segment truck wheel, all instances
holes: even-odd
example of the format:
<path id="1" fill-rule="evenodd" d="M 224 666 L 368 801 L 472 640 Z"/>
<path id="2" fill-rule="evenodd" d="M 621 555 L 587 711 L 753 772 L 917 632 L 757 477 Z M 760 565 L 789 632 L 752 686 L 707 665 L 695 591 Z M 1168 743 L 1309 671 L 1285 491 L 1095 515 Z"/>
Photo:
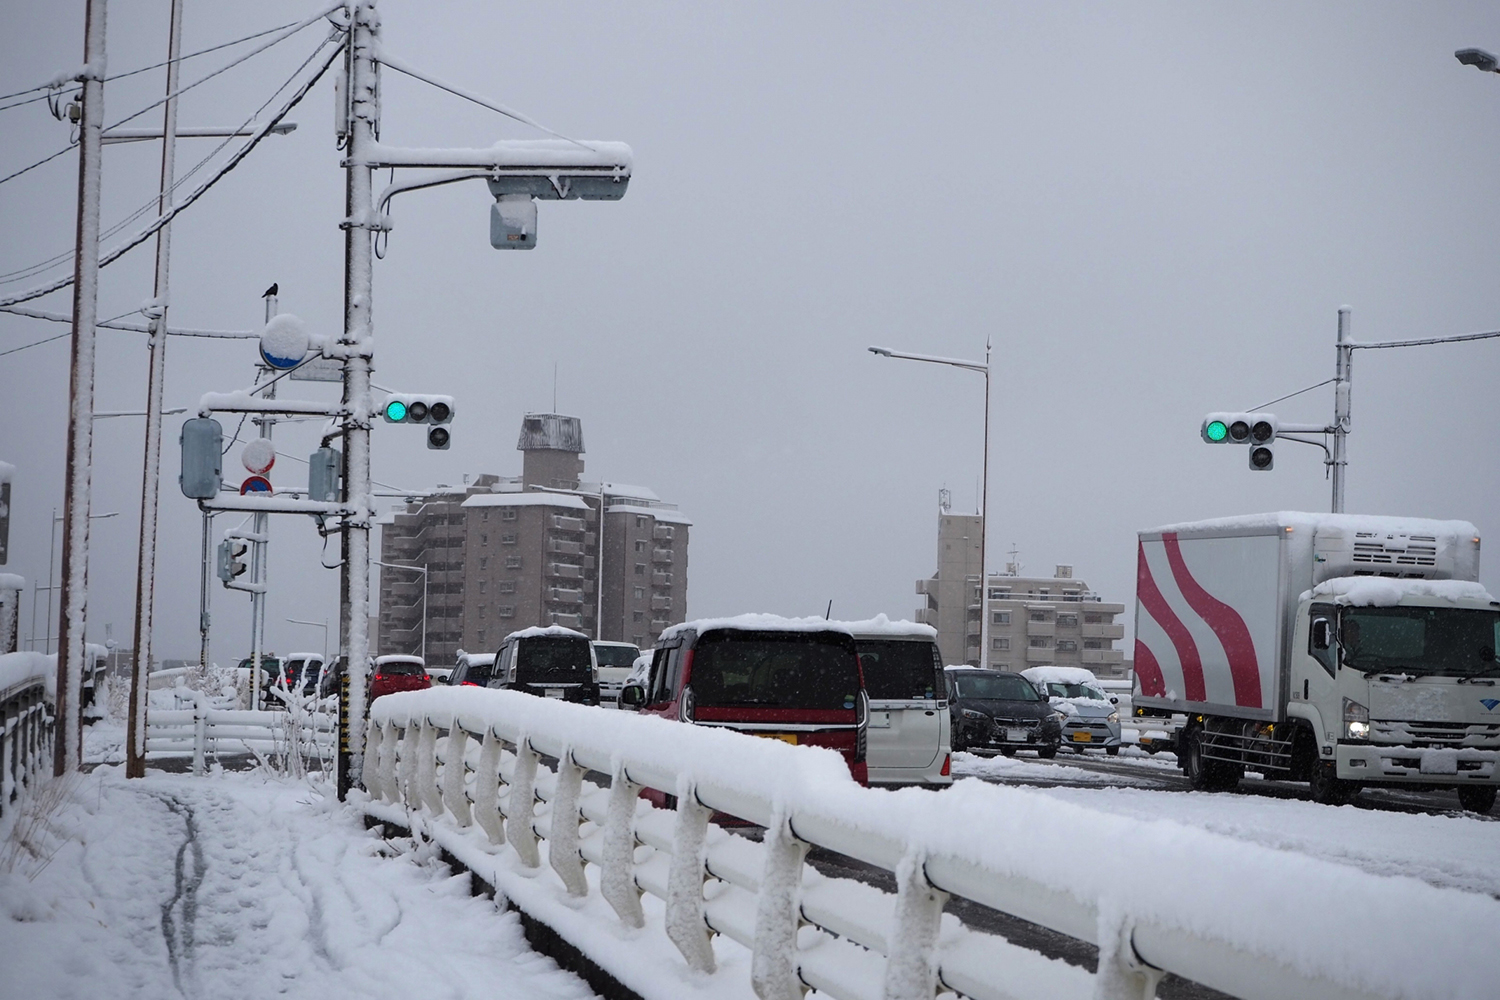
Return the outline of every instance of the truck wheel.
<path id="1" fill-rule="evenodd" d="M 1120 745 L 1114 745 L 1106 748 L 1107 755 L 1112 756 L 1118 756 L 1120 752 Z"/>
<path id="2" fill-rule="evenodd" d="M 1185 732 L 1182 738 L 1182 747 L 1180 755 L 1180 765 L 1192 789 L 1198 791 L 1210 790 L 1210 781 L 1207 767 L 1208 763 L 1203 757 L 1198 731 Z"/>
<path id="3" fill-rule="evenodd" d="M 1490 813 L 1495 803 L 1498 791 L 1494 785 L 1488 786 L 1463 786 L 1458 789 L 1458 795 L 1461 806 L 1464 810 L 1483 815 Z"/>
<path id="4" fill-rule="evenodd" d="M 1313 800 L 1318 803 L 1337 806 L 1348 805 L 1358 793 L 1359 788 L 1356 783 L 1337 778 L 1336 773 L 1336 764 L 1331 761 L 1318 761 L 1312 765 L 1309 782 Z"/>

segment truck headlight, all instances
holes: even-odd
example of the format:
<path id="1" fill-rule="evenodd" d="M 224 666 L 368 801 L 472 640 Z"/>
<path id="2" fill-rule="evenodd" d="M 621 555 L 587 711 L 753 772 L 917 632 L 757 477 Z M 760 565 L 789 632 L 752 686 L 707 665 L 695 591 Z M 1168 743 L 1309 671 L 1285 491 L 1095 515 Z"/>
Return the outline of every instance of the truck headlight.
<path id="1" fill-rule="evenodd" d="M 1346 738 L 1353 740 L 1368 740 L 1370 731 L 1369 718 L 1369 711 L 1367 707 L 1346 697 L 1343 701 L 1343 715 Z"/>
<path id="2" fill-rule="evenodd" d="M 1117 723 L 1120 721 L 1118 712 L 1113 712 L 1105 719 L 1109 723 Z"/>

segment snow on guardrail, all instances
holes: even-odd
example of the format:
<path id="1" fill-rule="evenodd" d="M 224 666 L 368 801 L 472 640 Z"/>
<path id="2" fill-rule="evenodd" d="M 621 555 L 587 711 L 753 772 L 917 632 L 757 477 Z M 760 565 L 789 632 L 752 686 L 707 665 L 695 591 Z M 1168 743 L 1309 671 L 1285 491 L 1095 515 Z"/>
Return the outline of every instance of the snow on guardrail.
<path id="1" fill-rule="evenodd" d="M 421 830 L 643 997 L 742 996 L 799 1000 L 804 983 L 836 998 L 932 998 L 940 987 L 975 997 L 1151 997 L 1163 969 L 1238 997 L 1377 997 L 1446 1000 L 1495 994 L 1487 957 L 1500 949 L 1500 901 L 1403 877 L 1387 877 L 1165 821 L 1144 822 L 1088 809 L 1028 790 L 961 780 L 948 790 L 872 790 L 856 785 L 836 752 L 503 691 L 437 689 L 384 696 L 372 706 L 364 775 L 369 816 Z M 1097 945 L 1101 951 L 1098 977 L 966 927 L 942 909 L 953 894 Z M 892 872 L 898 893 L 821 875 L 803 864 L 812 844 Z M 767 828 L 761 844 L 709 823 L 715 810 Z M 637 795 L 644 786 L 676 796 L 675 810 L 654 809 Z"/>
<path id="2" fill-rule="evenodd" d="M 8 820 L 15 806 L 52 772 L 53 715 L 49 705 L 54 699 L 55 681 L 55 656 L 23 651 L 0 655 L 0 820 Z"/>

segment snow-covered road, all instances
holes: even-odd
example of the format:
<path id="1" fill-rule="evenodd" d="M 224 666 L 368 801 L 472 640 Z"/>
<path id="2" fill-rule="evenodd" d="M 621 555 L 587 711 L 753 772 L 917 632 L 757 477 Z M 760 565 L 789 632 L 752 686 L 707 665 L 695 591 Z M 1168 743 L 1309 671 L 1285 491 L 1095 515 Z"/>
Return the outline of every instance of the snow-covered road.
<path id="1" fill-rule="evenodd" d="M 593 997 L 585 983 L 528 948 L 517 916 L 469 894 L 469 876 L 451 877 L 426 849 L 406 845 L 404 859 L 388 860 L 392 847 L 365 830 L 356 815 L 323 795 L 320 786 L 244 773 L 197 778 L 149 772 L 146 779 L 126 783 L 119 767 L 106 767 L 71 780 L 59 805 L 30 839 L 35 853 L 0 846 L 0 998 L 330 997 L 391 998 L 395 1000 L 500 996 L 513 1000 Z"/>

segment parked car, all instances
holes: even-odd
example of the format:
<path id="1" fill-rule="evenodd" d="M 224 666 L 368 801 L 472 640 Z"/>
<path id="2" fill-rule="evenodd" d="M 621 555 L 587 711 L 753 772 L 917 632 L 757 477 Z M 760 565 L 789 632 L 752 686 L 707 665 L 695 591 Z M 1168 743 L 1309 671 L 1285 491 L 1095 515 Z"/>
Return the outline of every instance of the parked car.
<path id="1" fill-rule="evenodd" d="M 529 628 L 507 635 L 496 654 L 493 668 L 487 686 L 491 688 L 517 690 L 541 696 L 594 705 L 599 704 L 599 687 L 592 643 L 585 634 L 559 626 Z"/>
<path id="2" fill-rule="evenodd" d="M 369 698 L 370 702 L 386 694 L 431 688 L 431 679 L 420 656 L 392 654 L 376 657 L 370 675 L 370 685 Z"/>
<path id="3" fill-rule="evenodd" d="M 287 690 L 307 694 L 316 692 L 324 665 L 324 657 L 318 653 L 292 653 L 286 657 L 282 674 Z"/>
<path id="4" fill-rule="evenodd" d="M 449 667 L 430 667 L 426 668 L 433 684 L 447 685 L 450 681 L 455 668 Z"/>
<path id="5" fill-rule="evenodd" d="M 878 622 L 862 628 L 855 625 L 855 638 L 870 709 L 868 727 L 868 777 L 870 784 L 903 784 L 951 785 L 951 727 L 943 665 L 933 628 L 922 624 Z"/>
<path id="6" fill-rule="evenodd" d="M 488 685 L 496 657 L 494 653 L 484 654 L 467 653 L 461 651 L 458 655 L 456 663 L 446 681 L 449 686 L 471 686 L 484 687 Z"/>
<path id="7" fill-rule="evenodd" d="M 632 643 L 609 641 L 594 641 L 593 646 L 596 659 L 601 700 L 618 701 L 619 694 L 630 674 L 633 664 L 640 655 L 640 649 Z"/>
<path id="8" fill-rule="evenodd" d="M 949 690 L 953 750 L 965 750 L 986 756 L 1002 753 L 1008 756 L 1021 749 L 1034 750 L 1043 758 L 1054 758 L 1061 742 L 1061 712 L 1054 708 L 1026 678 L 1016 673 L 968 667 L 947 667 L 946 672 Z"/>
<path id="9" fill-rule="evenodd" d="M 1038 666 L 1022 670 L 1022 676 L 1031 681 L 1052 705 L 1066 713 L 1062 723 L 1062 744 L 1080 752 L 1087 747 L 1101 747 L 1110 755 L 1118 755 L 1122 742 L 1118 698 L 1105 693 L 1092 672 L 1084 668 L 1052 666 Z"/>
<path id="10" fill-rule="evenodd" d="M 853 635 L 837 623 L 812 622 L 756 615 L 729 620 L 690 622 L 670 627 L 658 639 L 646 685 L 630 683 L 621 692 L 621 707 L 639 707 L 642 712 L 697 725 L 720 726 L 753 735 L 837 750 L 843 755 L 853 776 L 862 784 L 868 784 L 867 749 L 869 709 Z"/>

